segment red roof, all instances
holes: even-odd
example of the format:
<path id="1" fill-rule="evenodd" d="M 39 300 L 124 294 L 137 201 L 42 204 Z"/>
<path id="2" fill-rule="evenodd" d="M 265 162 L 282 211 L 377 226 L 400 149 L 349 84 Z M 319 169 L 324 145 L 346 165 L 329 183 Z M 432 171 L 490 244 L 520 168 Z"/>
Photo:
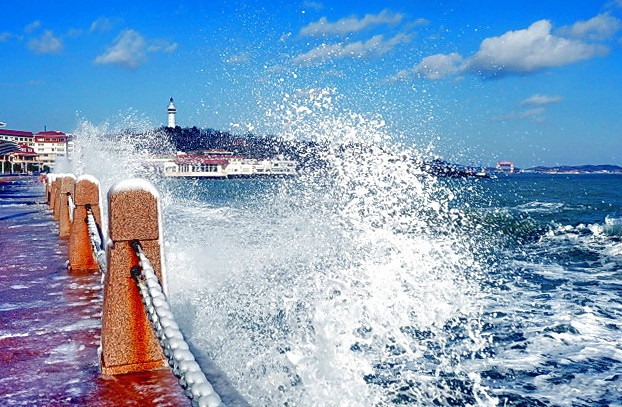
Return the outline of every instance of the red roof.
<path id="1" fill-rule="evenodd" d="M 20 148 L 20 150 L 12 153 L 13 155 L 26 156 L 34 156 L 38 155 L 34 150 L 32 147 L 29 147 L 23 144 L 18 144 Z"/>
<path id="2" fill-rule="evenodd" d="M 47 131 L 43 132 L 40 132 L 35 135 L 39 136 L 66 136 L 66 134 L 62 132 L 58 131 Z"/>
<path id="3" fill-rule="evenodd" d="M 23 156 L 34 156 L 39 155 L 33 151 L 27 151 L 21 150 L 17 152 L 15 152 L 12 154 Z"/>
<path id="4" fill-rule="evenodd" d="M 0 134 L 3 135 L 9 135 L 27 137 L 32 137 L 34 133 L 30 132 L 20 131 L 8 130 L 0 129 Z"/>
<path id="5" fill-rule="evenodd" d="M 18 143 L 19 147 L 20 147 L 21 151 L 26 152 L 34 152 L 34 150 L 33 148 L 21 143 Z"/>

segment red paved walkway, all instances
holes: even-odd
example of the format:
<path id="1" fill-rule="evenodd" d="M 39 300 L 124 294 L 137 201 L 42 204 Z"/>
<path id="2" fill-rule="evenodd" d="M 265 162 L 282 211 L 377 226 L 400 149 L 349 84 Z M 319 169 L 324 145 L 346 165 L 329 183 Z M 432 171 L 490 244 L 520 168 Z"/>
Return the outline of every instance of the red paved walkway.
<path id="1" fill-rule="evenodd" d="M 67 242 L 57 238 L 57 227 L 46 205 L 42 204 L 43 192 L 41 184 L 0 185 L 0 406 L 189 406 L 190 402 L 182 393 L 175 377 L 167 370 L 110 377 L 99 375 L 97 350 L 100 338 L 101 291 L 100 274 L 73 274 L 66 269 Z"/>

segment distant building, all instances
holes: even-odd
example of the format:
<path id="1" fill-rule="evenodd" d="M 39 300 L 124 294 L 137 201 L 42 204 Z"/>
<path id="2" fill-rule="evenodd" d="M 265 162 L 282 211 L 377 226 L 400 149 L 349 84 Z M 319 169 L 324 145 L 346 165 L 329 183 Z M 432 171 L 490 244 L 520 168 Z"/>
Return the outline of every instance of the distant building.
<path id="1" fill-rule="evenodd" d="M 170 128 L 174 128 L 176 127 L 175 118 L 176 112 L 176 108 L 173 102 L 173 97 L 171 97 L 170 100 L 167 110 L 168 118 L 168 127 Z"/>
<path id="2" fill-rule="evenodd" d="M 9 130 L 0 129 L 0 140 L 4 140 L 13 142 L 18 144 L 22 144 L 27 146 L 32 147 L 34 142 L 34 136 L 32 132 L 21 131 Z"/>
<path id="3" fill-rule="evenodd" d="M 71 158 L 74 150 L 74 143 L 72 135 L 57 131 L 46 131 L 35 134 L 31 132 L 0 129 L 0 139 L 17 144 L 21 151 L 12 153 L 8 156 L 4 157 L 5 165 L 3 172 L 7 172 L 6 169 L 7 163 L 11 163 L 10 172 L 16 172 L 18 171 L 23 173 L 35 171 L 42 171 L 46 168 L 51 169 L 57 159 Z"/>
<path id="4" fill-rule="evenodd" d="M 3 151 L 0 155 L 0 173 L 5 174 L 30 174 L 41 171 L 43 164 L 40 160 L 39 156 L 32 147 L 27 146 L 23 143 L 16 145 L 15 143 L 4 140 L 0 143 L 5 143 Z M 9 143 L 17 148 L 8 147 Z"/>
<path id="5" fill-rule="evenodd" d="M 57 159 L 70 158 L 72 157 L 74 148 L 73 136 L 57 131 L 47 131 L 45 132 L 41 132 L 34 135 L 34 144 L 33 146 L 36 153 L 38 153 L 43 164 L 51 168 Z"/>
<path id="6" fill-rule="evenodd" d="M 505 173 L 514 173 L 515 169 L 514 167 L 514 163 L 510 161 L 501 161 L 497 163 L 497 170 L 498 170 Z"/>
<path id="7" fill-rule="evenodd" d="M 167 177 L 182 178 L 245 178 L 267 176 L 296 176 L 298 162 L 282 158 L 264 159 L 254 159 L 236 155 L 232 152 L 222 149 L 205 150 L 201 155 L 190 155 L 180 152 L 174 157 L 167 158 L 159 158 L 148 160 L 145 165 Z"/>

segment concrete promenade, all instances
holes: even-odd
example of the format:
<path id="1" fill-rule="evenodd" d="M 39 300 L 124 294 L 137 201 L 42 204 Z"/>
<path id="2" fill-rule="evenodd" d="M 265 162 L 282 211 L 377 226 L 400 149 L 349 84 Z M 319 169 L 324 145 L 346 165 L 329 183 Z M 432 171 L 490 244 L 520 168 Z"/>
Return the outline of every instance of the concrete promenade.
<path id="1" fill-rule="evenodd" d="M 191 404 L 183 394 L 176 379 L 168 369 L 116 376 L 100 376 L 98 352 L 100 336 L 102 301 L 101 273 L 77 273 L 68 271 L 66 267 L 68 241 L 58 238 L 58 227 L 46 205 L 43 184 L 0 184 L 0 406 L 187 406 Z"/>

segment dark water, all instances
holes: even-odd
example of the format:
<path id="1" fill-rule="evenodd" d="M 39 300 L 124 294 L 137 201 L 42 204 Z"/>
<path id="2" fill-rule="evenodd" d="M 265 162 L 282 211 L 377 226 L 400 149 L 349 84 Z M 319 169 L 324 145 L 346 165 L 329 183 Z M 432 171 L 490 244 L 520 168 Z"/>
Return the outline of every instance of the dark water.
<path id="1" fill-rule="evenodd" d="M 161 185 L 168 191 L 166 230 L 181 230 L 167 234 L 169 262 L 184 265 L 181 276 L 186 283 L 172 284 L 177 309 L 189 316 L 183 323 L 194 344 L 217 362 L 250 402 L 257 405 L 409 405 L 610 406 L 622 404 L 622 175 L 536 175 L 524 174 L 488 179 L 421 181 L 399 179 L 400 185 L 350 177 L 346 186 L 315 185 L 307 180 L 178 181 Z"/>
<path id="2" fill-rule="evenodd" d="M 491 332 L 493 341 L 487 350 L 491 368 L 481 373 L 484 379 L 501 401 L 510 405 L 546 405 L 601 406 L 618 405 L 622 400 L 622 242 L 622 177 L 617 175 L 529 175 L 525 174 L 486 181 L 482 185 L 484 191 L 475 202 L 477 217 L 488 233 L 497 240 L 494 253 L 487 255 L 497 279 L 489 277 L 483 282 L 496 297 L 484 315 L 485 331 Z"/>

